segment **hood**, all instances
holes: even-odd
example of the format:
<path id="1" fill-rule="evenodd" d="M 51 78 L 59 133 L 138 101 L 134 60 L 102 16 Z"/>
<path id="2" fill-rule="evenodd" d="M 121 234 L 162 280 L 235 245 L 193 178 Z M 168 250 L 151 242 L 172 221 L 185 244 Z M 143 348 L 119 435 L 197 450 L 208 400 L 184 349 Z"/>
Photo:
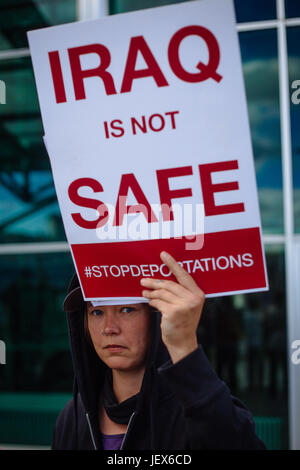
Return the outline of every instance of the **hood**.
<path id="1" fill-rule="evenodd" d="M 98 406 L 99 398 L 104 382 L 105 375 L 108 368 L 98 356 L 93 346 L 86 337 L 84 329 L 84 301 L 78 302 L 78 310 L 67 312 L 67 318 L 70 344 L 74 374 L 74 400 L 76 404 L 78 390 L 84 408 L 90 422 L 89 424 L 95 437 L 100 435 L 98 423 Z M 153 309 L 151 321 L 151 332 L 152 338 L 147 356 L 145 373 L 137 404 L 136 415 L 142 414 L 143 420 L 147 420 L 147 416 L 149 413 L 149 403 L 154 404 L 156 399 L 153 395 L 153 383 L 157 378 L 157 368 L 170 359 L 168 352 L 162 341 L 160 325 L 161 313 Z M 79 287 L 79 282 L 76 274 L 74 274 L 68 288 L 67 297 L 69 297 L 71 292 Z M 97 442 L 97 448 L 101 447 L 101 443 Z M 148 416 L 149 420 L 154 417 Z"/>

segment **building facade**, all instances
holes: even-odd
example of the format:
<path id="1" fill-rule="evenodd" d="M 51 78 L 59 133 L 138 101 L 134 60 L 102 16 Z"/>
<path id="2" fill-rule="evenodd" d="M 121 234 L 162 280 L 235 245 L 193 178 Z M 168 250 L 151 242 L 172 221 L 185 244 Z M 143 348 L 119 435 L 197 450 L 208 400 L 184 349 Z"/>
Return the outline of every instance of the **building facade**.
<path id="1" fill-rule="evenodd" d="M 0 0 L 0 292 L 0 340 L 5 346 L 5 361 L 0 361 L 0 444 L 50 445 L 52 426 L 58 413 L 72 393 L 72 370 L 66 321 L 62 308 L 62 301 L 73 267 L 56 197 L 49 161 L 43 142 L 43 130 L 27 39 L 26 31 L 38 28 L 179 2 L 163 0 Z M 300 2 L 296 0 L 234 0 L 247 98 L 270 290 L 266 292 L 207 300 L 198 333 L 207 355 L 216 371 L 226 382 L 234 395 L 238 396 L 252 411 L 260 434 L 270 449 L 300 449 L 300 354 L 297 349 L 300 345 L 300 65 Z"/>

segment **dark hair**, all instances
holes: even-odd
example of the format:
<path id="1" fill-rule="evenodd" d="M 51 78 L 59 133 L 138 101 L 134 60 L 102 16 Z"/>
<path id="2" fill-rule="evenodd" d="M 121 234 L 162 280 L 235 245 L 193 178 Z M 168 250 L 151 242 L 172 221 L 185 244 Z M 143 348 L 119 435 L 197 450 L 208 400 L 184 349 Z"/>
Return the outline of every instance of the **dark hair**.
<path id="1" fill-rule="evenodd" d="M 93 346 L 93 343 L 90 334 L 88 326 L 88 319 L 87 302 L 84 302 L 83 316 L 84 326 L 84 335 L 88 343 L 92 346 Z"/>

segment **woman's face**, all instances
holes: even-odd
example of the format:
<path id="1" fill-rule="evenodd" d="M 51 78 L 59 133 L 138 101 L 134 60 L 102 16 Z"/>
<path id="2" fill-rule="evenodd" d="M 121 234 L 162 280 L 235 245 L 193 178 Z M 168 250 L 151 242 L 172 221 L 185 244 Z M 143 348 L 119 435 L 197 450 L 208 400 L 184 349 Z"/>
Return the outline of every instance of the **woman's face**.
<path id="1" fill-rule="evenodd" d="M 87 324 L 91 339 L 98 355 L 105 364 L 112 369 L 127 371 L 139 370 L 144 367 L 147 349 L 151 335 L 150 328 L 150 318 L 151 312 L 148 304 L 143 303 L 126 305 L 93 307 L 91 303 L 87 301 Z"/>

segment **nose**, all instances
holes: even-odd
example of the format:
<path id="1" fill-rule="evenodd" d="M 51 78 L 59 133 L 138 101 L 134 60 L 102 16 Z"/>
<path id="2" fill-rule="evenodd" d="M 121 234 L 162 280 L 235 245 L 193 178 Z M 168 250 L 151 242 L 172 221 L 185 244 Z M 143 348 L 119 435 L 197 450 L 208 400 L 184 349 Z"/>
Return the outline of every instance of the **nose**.
<path id="1" fill-rule="evenodd" d="M 107 336 L 114 335 L 119 335 L 121 331 L 121 330 L 116 317 L 113 312 L 106 312 L 104 315 L 104 321 L 103 328 L 101 332 L 105 335 Z"/>

